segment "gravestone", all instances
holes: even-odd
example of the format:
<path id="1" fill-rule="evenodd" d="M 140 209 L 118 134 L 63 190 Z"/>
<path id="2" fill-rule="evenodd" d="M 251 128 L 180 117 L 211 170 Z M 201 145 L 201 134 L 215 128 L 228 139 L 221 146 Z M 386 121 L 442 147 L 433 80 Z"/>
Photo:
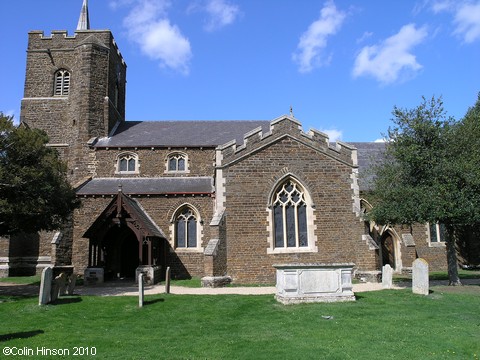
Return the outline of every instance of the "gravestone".
<path id="1" fill-rule="evenodd" d="M 142 273 L 141 272 L 138 276 L 139 295 L 139 306 L 140 308 L 143 307 L 144 299 L 144 274 Z"/>
<path id="2" fill-rule="evenodd" d="M 67 295 L 73 295 L 74 293 L 74 289 L 76 284 L 77 274 L 73 273 L 69 278 L 67 289 L 66 291 Z"/>
<path id="3" fill-rule="evenodd" d="M 170 267 L 167 267 L 166 271 L 165 286 L 165 293 L 168 294 L 170 293 L 170 282 L 171 278 L 170 271 Z"/>
<path id="4" fill-rule="evenodd" d="M 382 267 L 382 286 L 384 289 L 388 289 L 392 288 L 392 281 L 393 271 L 392 267 L 388 264 L 387 264 Z"/>
<path id="5" fill-rule="evenodd" d="M 66 294 L 67 288 L 67 282 L 68 280 L 67 276 L 63 271 L 56 279 L 58 283 L 59 291 L 59 296 L 62 296 Z"/>
<path id="6" fill-rule="evenodd" d="M 39 296 L 39 305 L 45 305 L 49 303 L 51 298 L 52 281 L 53 275 L 53 271 L 52 267 L 47 267 L 43 269 L 41 277 L 41 282 Z"/>
<path id="7" fill-rule="evenodd" d="M 428 265 L 427 261 L 421 258 L 417 258 L 413 263 L 412 266 L 412 292 L 416 294 L 427 295 L 429 294 L 429 274 Z"/>

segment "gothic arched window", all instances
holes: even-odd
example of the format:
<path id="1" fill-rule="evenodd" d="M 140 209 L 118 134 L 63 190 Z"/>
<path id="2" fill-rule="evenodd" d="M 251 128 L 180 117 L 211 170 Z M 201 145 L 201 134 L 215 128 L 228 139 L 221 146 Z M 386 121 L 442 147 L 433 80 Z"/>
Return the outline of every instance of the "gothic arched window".
<path id="1" fill-rule="evenodd" d="M 167 172 L 188 172 L 188 162 L 187 155 L 183 153 L 173 153 L 168 155 L 167 160 L 166 169 L 167 167 Z"/>
<path id="2" fill-rule="evenodd" d="M 64 69 L 59 69 L 55 74 L 54 95 L 57 96 L 65 96 L 69 95 L 70 83 L 70 72 Z"/>
<path id="3" fill-rule="evenodd" d="M 117 173 L 137 173 L 138 171 L 138 157 L 136 154 L 132 153 L 123 153 L 118 156 L 117 161 Z"/>
<path id="4" fill-rule="evenodd" d="M 274 195 L 273 205 L 274 248 L 304 248 L 309 246 L 308 241 L 307 214 L 307 206 L 304 191 L 300 185 L 290 179 L 278 187 Z"/>
<path id="5" fill-rule="evenodd" d="M 175 248 L 197 248 L 197 238 L 198 230 L 197 232 L 198 222 L 197 217 L 194 211 L 189 207 L 183 207 L 178 213 L 175 219 Z"/>

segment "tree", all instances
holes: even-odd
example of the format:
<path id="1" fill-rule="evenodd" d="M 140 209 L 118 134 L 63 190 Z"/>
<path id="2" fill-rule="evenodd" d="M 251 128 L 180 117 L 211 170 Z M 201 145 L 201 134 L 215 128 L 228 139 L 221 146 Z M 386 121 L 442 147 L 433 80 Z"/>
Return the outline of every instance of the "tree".
<path id="1" fill-rule="evenodd" d="M 0 235 L 8 235 L 20 232 L 34 232 L 42 230 L 54 230 L 66 220 L 74 208 L 78 206 L 74 191 L 68 182 L 66 176 L 66 167 L 59 159 L 57 151 L 53 148 L 47 147 L 48 137 L 43 131 L 36 129 L 30 129 L 23 125 L 16 127 L 13 123 L 13 117 L 7 116 L 0 112 Z"/>
<path id="2" fill-rule="evenodd" d="M 458 122 L 447 116 L 442 100 L 433 98 L 428 102 L 424 97 L 422 103 L 414 109 L 401 109 L 394 107 L 394 125 L 388 131 L 384 162 L 374 168 L 375 175 L 371 197 L 374 207 L 368 215 L 378 223 L 389 224 L 439 223 L 445 224 L 447 232 L 446 244 L 449 279 L 450 285 L 460 285 L 455 244 L 456 238 L 464 226 L 474 226 L 480 223 L 480 170 L 478 166 L 480 159 L 480 119 L 479 115 L 480 101 L 470 110 L 462 121 Z"/>

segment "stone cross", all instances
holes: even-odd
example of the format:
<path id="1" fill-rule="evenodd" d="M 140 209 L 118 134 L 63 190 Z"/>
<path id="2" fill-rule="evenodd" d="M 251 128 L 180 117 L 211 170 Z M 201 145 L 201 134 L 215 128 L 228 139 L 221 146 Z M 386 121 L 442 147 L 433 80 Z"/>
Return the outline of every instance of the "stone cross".
<path id="1" fill-rule="evenodd" d="M 144 280 L 143 282 L 144 274 L 142 273 L 141 272 L 138 276 L 139 295 L 139 307 L 142 308 L 144 303 Z"/>
<path id="2" fill-rule="evenodd" d="M 392 267 L 388 264 L 387 264 L 382 267 L 382 286 L 384 289 L 388 289 L 392 288 L 392 281 L 393 271 Z"/>
<path id="3" fill-rule="evenodd" d="M 413 262 L 412 267 L 412 292 L 416 294 L 427 295 L 429 294 L 429 269 L 427 261 L 422 258 L 418 258 Z"/>
<path id="4" fill-rule="evenodd" d="M 45 305 L 49 303 L 51 298 L 51 291 L 52 285 L 53 271 L 52 267 L 47 267 L 43 269 L 41 276 L 41 280 L 39 296 L 39 305 Z"/>

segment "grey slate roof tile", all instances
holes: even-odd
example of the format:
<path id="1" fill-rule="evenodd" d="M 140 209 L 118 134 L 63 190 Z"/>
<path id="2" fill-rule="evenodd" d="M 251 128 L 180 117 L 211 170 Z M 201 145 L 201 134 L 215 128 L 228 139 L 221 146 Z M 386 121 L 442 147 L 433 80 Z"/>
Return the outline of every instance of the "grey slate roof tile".
<path id="1" fill-rule="evenodd" d="M 124 193 L 130 195 L 146 195 L 175 194 L 210 194 L 214 193 L 213 178 L 209 177 L 169 177 L 167 178 L 94 178 L 85 184 L 77 190 L 77 195 L 81 196 L 88 195 L 113 195 L 119 192 L 119 185 Z"/>
<path id="2" fill-rule="evenodd" d="M 261 126 L 264 132 L 268 132 L 270 128 L 270 121 L 239 121 L 127 121 L 119 125 L 112 136 L 99 139 L 94 147 L 148 147 L 155 146 L 178 147 L 215 147 L 226 143 L 235 139 L 239 145 L 243 142 L 243 136 L 250 131 Z"/>

